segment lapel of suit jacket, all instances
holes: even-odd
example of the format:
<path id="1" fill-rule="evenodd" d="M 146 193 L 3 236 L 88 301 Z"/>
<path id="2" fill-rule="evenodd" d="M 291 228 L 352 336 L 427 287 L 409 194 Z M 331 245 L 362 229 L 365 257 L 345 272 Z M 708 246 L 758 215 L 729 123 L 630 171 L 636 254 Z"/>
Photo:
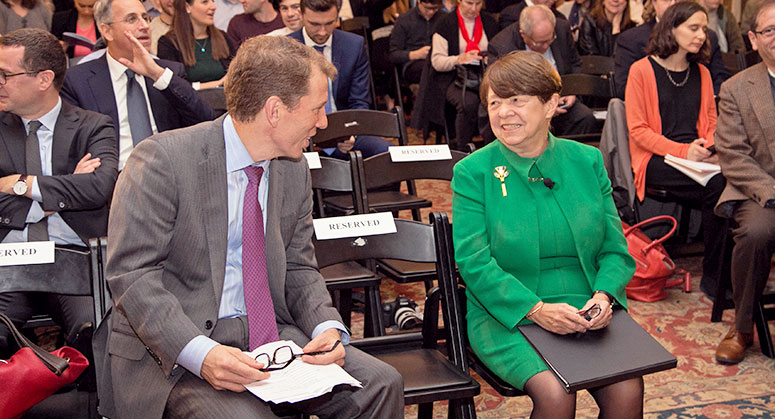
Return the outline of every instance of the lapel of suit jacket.
<path id="1" fill-rule="evenodd" d="M 332 82 L 332 90 L 331 95 L 335 102 L 338 95 L 337 93 L 339 88 L 339 82 L 342 78 L 342 70 L 345 68 L 341 65 L 344 58 L 344 52 L 338 44 L 341 40 L 337 29 L 332 34 L 332 43 L 331 47 L 332 63 L 337 69 L 338 73 Z M 339 105 L 337 105 L 337 110 L 342 110 Z M 352 51 L 353 54 L 357 54 L 360 52 Z M 341 106 L 348 106 L 346 103 Z"/>
<path id="2" fill-rule="evenodd" d="M 556 69 L 560 75 L 567 74 L 567 63 L 565 62 L 563 52 L 560 43 L 555 40 L 550 46 L 555 63 Z M 555 37 L 559 36 L 555 28 L 555 30 Z"/>
<path id="3" fill-rule="evenodd" d="M 88 78 L 87 82 L 93 97 L 97 105 L 97 112 L 110 116 L 115 123 L 116 139 L 117 149 L 120 149 L 119 139 L 120 137 L 120 130 L 116 100 L 113 88 L 113 82 L 111 78 L 106 56 L 104 55 L 96 60 L 96 64 L 92 68 L 92 75 Z"/>
<path id="4" fill-rule="evenodd" d="M 3 128 L 0 133 L 0 136 L 14 167 L 18 170 L 16 173 L 26 173 L 25 145 L 26 135 L 25 129 L 20 118 L 17 116 L 8 112 L 1 112 L 0 119 L 2 122 Z"/>
<path id="5" fill-rule="evenodd" d="M 285 253 L 285 248 L 280 230 L 280 216 L 283 206 L 283 190 L 285 182 L 283 168 L 278 159 L 273 159 L 269 165 L 269 182 L 266 207 L 266 226 L 265 239 L 267 270 L 272 297 L 274 301 L 284 301 L 285 263 L 271 263 L 275 261 L 285 260 L 284 256 L 280 253 Z"/>
<path id="6" fill-rule="evenodd" d="M 52 174 L 57 175 L 68 174 L 69 170 L 68 166 L 69 162 L 68 156 L 71 144 L 75 136 L 74 132 L 78 124 L 78 116 L 73 110 L 72 106 L 63 100 L 62 106 L 53 131 L 52 158 Z M 76 156 L 80 158 L 84 156 Z"/>
<path id="7" fill-rule="evenodd" d="M 222 116 L 209 124 L 209 131 L 203 133 L 202 159 L 199 163 L 198 175 L 202 193 L 198 198 L 202 204 L 202 219 L 209 220 L 204 225 L 210 261 L 211 273 L 215 295 L 219 297 L 222 293 L 224 279 L 228 236 L 228 193 L 224 136 L 223 131 L 223 120 L 226 116 Z"/>
<path id="8" fill-rule="evenodd" d="M 775 101 L 773 97 L 769 73 L 764 63 L 759 63 L 746 81 L 752 85 L 750 89 L 745 90 L 750 92 L 749 96 L 751 104 L 763 133 L 770 133 L 775 132 Z M 772 155 L 775 156 L 775 141 L 767 141 L 768 146 Z"/>

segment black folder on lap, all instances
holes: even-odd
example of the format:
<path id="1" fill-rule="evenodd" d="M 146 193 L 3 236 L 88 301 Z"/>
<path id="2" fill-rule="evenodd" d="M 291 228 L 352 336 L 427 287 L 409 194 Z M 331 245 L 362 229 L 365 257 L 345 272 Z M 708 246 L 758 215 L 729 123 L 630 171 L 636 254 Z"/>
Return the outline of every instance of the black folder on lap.
<path id="1" fill-rule="evenodd" d="M 600 386 L 676 367 L 678 360 L 639 325 L 623 310 L 615 310 L 610 325 L 604 329 L 566 335 L 559 335 L 548 331 L 535 324 L 519 326 L 521 332 L 545 362 L 568 392 Z"/>

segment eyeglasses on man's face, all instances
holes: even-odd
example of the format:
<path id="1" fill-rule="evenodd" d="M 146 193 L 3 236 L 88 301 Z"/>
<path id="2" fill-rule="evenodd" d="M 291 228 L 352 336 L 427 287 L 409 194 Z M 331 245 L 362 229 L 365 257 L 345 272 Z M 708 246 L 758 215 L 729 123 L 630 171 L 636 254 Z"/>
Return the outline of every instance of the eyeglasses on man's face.
<path id="1" fill-rule="evenodd" d="M 530 47 L 534 48 L 547 47 L 553 43 L 556 39 L 557 38 L 555 33 L 552 33 L 552 37 L 550 39 L 543 41 L 537 41 L 528 36 L 526 37 L 528 38 L 527 42 Z"/>
<path id="2" fill-rule="evenodd" d="M 108 22 L 108 25 L 112 25 L 118 23 L 125 23 L 131 26 L 137 25 L 142 19 L 146 24 L 150 24 L 151 20 L 152 20 L 150 16 L 146 14 L 139 15 L 135 13 L 133 13 L 126 16 L 123 20 Z"/>
<path id="3" fill-rule="evenodd" d="M 0 71 L 0 85 L 5 85 L 7 81 L 8 78 L 10 78 L 22 75 L 35 75 L 42 71 L 43 70 L 39 70 L 37 71 L 29 71 L 14 73 L 7 73 L 3 71 Z"/>
<path id="4" fill-rule="evenodd" d="M 765 28 L 760 31 L 753 31 L 755 34 L 760 35 L 765 38 L 767 39 L 771 39 L 775 37 L 775 26 L 770 26 Z"/>
<path id="5" fill-rule="evenodd" d="M 287 367 L 296 359 L 305 355 L 314 356 L 321 355 L 332 352 L 337 348 L 341 341 L 337 340 L 333 346 L 328 350 L 312 352 L 294 354 L 291 347 L 286 345 L 278 347 L 271 356 L 266 353 L 260 353 L 256 355 L 254 359 L 265 367 L 259 369 L 264 372 L 281 370 Z"/>

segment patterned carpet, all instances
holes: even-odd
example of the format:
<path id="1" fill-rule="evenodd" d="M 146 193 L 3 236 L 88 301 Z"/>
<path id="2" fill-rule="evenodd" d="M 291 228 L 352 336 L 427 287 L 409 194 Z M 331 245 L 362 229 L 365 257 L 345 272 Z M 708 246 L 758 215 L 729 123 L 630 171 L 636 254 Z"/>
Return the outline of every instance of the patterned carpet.
<path id="1" fill-rule="evenodd" d="M 756 338 L 744 361 L 734 367 L 717 364 L 713 358 L 715 348 L 725 334 L 733 320 L 733 310 L 726 310 L 722 323 L 710 323 L 711 302 L 698 288 L 701 271 L 699 256 L 677 259 L 677 264 L 693 273 L 693 292 L 684 294 L 679 288 L 669 290 L 667 299 L 653 303 L 630 301 L 630 312 L 637 322 L 678 358 L 678 368 L 645 376 L 645 410 L 647 418 L 681 419 L 686 418 L 775 418 L 775 360 L 765 357 L 761 352 Z M 515 418 L 528 417 L 532 408 L 528 397 L 503 398 L 481 380 L 482 388 L 481 394 L 475 398 L 477 414 L 482 418 Z M 433 208 L 422 211 L 425 217 L 429 211 L 445 211 L 451 216 L 451 192 L 448 182 L 434 181 L 420 181 L 418 185 L 420 195 L 433 200 Z M 398 294 L 405 294 L 419 303 L 423 300 L 424 290 L 421 285 L 399 285 L 386 280 L 381 287 L 383 300 L 392 300 Z M 577 418 L 597 418 L 598 410 L 591 396 L 583 390 L 577 397 Z M 445 403 L 437 403 L 433 415 L 438 418 L 446 417 Z M 362 332 L 361 316 L 356 315 L 353 331 L 358 335 Z M 416 406 L 408 406 L 405 411 L 405 417 L 416 417 Z M 416 132 L 410 132 L 413 142 L 418 143 Z M 770 322 L 770 330 L 775 333 L 775 322 Z M 770 286 L 775 285 L 775 278 L 771 277 Z"/>

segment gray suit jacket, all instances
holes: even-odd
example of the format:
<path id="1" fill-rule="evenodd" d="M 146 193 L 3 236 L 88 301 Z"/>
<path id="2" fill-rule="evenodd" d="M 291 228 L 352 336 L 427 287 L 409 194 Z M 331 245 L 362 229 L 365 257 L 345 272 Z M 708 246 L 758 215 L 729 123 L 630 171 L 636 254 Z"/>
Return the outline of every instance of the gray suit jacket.
<path id="1" fill-rule="evenodd" d="M 727 183 L 716 207 L 716 213 L 721 216 L 731 217 L 738 203 L 750 199 L 765 207 L 768 201 L 775 200 L 775 162 L 775 103 L 767 69 L 764 63 L 760 63 L 735 75 L 723 84 L 720 91 L 719 116 L 715 137 L 722 172 L 727 179 Z"/>
<path id="2" fill-rule="evenodd" d="M 192 127 L 161 133 L 142 142 L 133 152 L 117 184 L 110 216 L 107 275 L 115 306 L 108 343 L 116 408 L 120 417 L 161 418 L 170 391 L 184 371 L 174 363 L 183 347 L 198 334 L 209 336 L 216 324 L 224 279 L 227 248 L 227 178 L 222 117 Z M 327 320 L 342 320 L 333 306 L 323 280 L 318 271 L 312 244 L 312 200 L 309 171 L 305 160 L 275 159 L 270 163 L 266 229 L 267 262 L 270 288 L 278 324 L 295 325 L 309 337 L 316 325 Z"/>

